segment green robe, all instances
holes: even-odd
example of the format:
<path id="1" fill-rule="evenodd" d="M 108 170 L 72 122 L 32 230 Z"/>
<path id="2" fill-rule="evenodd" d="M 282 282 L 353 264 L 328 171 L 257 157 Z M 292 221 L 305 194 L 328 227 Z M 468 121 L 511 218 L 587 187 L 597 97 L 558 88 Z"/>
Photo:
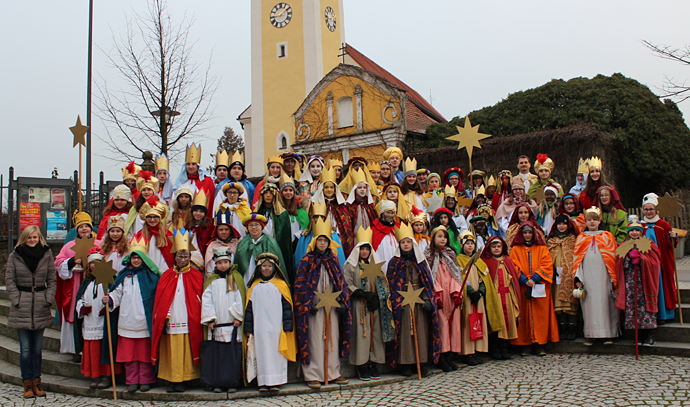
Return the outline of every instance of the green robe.
<path id="1" fill-rule="evenodd" d="M 273 237 L 278 244 L 282 253 L 281 265 L 281 269 L 285 271 L 287 275 L 288 282 L 294 281 L 294 271 L 293 262 L 294 250 L 292 244 L 292 236 L 290 218 L 289 213 L 284 209 L 280 215 L 275 215 L 274 208 L 270 207 L 267 208 L 262 205 L 257 212 L 263 215 L 268 219 L 272 219 L 273 229 Z M 284 258 L 287 263 L 282 262 Z"/>
<path id="2" fill-rule="evenodd" d="M 280 247 L 274 238 L 263 233 L 262 236 L 256 245 L 248 233 L 238 244 L 234 259 L 234 263 L 237 264 L 239 273 L 243 276 L 248 272 L 251 276 L 254 272 L 254 270 L 247 270 L 252 258 L 256 261 L 256 257 L 263 253 L 274 253 L 279 259 L 281 268 L 285 264 Z"/>
<path id="3" fill-rule="evenodd" d="M 611 212 L 602 212 L 602 223 L 599 229 L 608 231 L 614 236 L 618 244 L 622 243 L 627 237 L 628 220 L 626 212 L 620 209 L 614 209 L 616 212 L 616 221 L 614 222 L 611 221 Z"/>

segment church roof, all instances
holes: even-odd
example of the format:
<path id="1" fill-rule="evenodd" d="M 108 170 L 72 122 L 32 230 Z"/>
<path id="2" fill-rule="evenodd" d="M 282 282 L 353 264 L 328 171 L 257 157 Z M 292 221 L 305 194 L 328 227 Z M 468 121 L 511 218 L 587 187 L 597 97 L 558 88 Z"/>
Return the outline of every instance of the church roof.
<path id="1" fill-rule="evenodd" d="M 425 99 L 416 91 L 379 65 L 360 52 L 349 44 L 347 44 L 347 53 L 360 67 L 382 77 L 397 87 L 406 91 L 407 99 L 412 102 L 416 109 L 407 108 L 408 114 L 407 123 L 409 130 L 424 134 L 427 126 L 435 122 L 448 122 L 445 118 Z"/>

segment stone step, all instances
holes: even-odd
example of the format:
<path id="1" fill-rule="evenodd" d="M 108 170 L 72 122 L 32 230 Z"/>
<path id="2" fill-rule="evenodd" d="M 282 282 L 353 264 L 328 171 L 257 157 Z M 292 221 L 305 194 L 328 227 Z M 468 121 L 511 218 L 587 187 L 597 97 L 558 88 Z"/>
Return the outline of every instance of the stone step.
<path id="1" fill-rule="evenodd" d="M 690 321 L 685 322 L 687 323 L 681 324 L 676 322 L 658 326 L 654 333 L 656 341 L 671 342 L 690 343 Z M 622 336 L 627 339 L 634 340 L 634 330 L 624 330 Z"/>
<path id="2" fill-rule="evenodd" d="M 44 350 L 47 350 L 55 352 L 59 352 L 60 348 L 60 331 L 52 329 L 45 329 L 44 333 L 42 346 Z M 8 320 L 8 316 L 0 316 L 0 336 L 7 337 L 11 339 L 18 340 L 17 329 L 11 329 L 7 327 Z"/>
<path id="3" fill-rule="evenodd" d="M 604 346 L 600 340 L 596 341 L 592 347 L 584 346 L 584 338 L 579 338 L 574 341 L 563 341 L 548 345 L 546 349 L 553 352 L 562 353 L 606 354 L 635 354 L 635 345 L 634 340 L 622 338 L 615 340 L 614 344 L 609 346 Z M 639 346 L 639 351 L 640 355 L 673 356 L 690 357 L 690 343 L 682 342 L 667 342 L 658 340 L 654 346 Z"/>
<path id="4" fill-rule="evenodd" d="M 131 394 L 127 392 L 124 380 L 120 377 L 117 381 L 117 400 L 158 401 L 203 401 L 236 400 L 264 397 L 268 397 L 266 393 L 260 393 L 257 387 L 241 388 L 235 393 L 215 393 L 207 391 L 200 387 L 189 387 L 185 393 L 165 393 L 165 384 L 152 387 L 150 391 L 145 393 L 138 392 Z M 91 380 L 80 378 L 69 378 L 57 375 L 48 374 L 44 371 L 41 378 L 44 390 L 51 392 L 107 399 L 113 399 L 112 389 L 104 390 L 93 390 L 88 387 Z M 357 379 L 350 379 L 350 383 L 346 385 L 337 385 L 332 383 L 319 389 L 310 389 L 303 383 L 287 384 L 282 386 L 278 396 L 296 395 L 322 392 L 348 390 L 396 383 L 410 379 L 394 374 L 382 374 L 381 379 L 364 382 Z M 0 360 L 0 381 L 18 385 L 22 384 L 20 368 L 16 365 Z M 440 370 L 433 368 L 429 368 L 431 374 L 440 374 Z"/>
<path id="5" fill-rule="evenodd" d="M 63 354 L 43 348 L 42 357 L 42 372 L 49 374 L 57 375 L 69 378 L 83 378 L 80 364 L 72 363 L 72 355 L 68 354 Z M 21 349 L 17 340 L 4 336 L 0 336 L 0 359 L 14 365 L 19 366 L 20 360 L 19 350 Z"/>
<path id="6" fill-rule="evenodd" d="M 686 303 L 681 303 L 682 307 L 683 321 L 686 324 L 690 326 L 690 302 Z M 676 312 L 674 317 L 674 321 L 676 322 L 680 322 L 680 313 Z"/>

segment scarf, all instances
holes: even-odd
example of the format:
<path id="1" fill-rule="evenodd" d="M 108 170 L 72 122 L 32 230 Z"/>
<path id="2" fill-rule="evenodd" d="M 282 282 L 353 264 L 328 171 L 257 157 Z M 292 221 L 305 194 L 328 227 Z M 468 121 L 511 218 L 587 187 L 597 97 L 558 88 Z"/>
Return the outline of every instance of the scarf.
<path id="1" fill-rule="evenodd" d="M 22 259 L 31 273 L 35 273 L 37 268 L 38 264 L 43 257 L 45 252 L 49 250 L 49 246 L 44 246 L 40 244 L 36 244 L 33 248 L 25 244 L 22 244 L 15 249 L 15 251 Z"/>
<path id="2" fill-rule="evenodd" d="M 442 257 L 445 262 L 451 275 L 461 286 L 463 281 L 460 268 L 458 264 L 454 250 L 450 247 L 446 246 L 440 252 L 437 250 L 432 250 L 431 246 L 426 248 L 424 253 L 430 268 L 432 281 L 436 281 L 437 275 Z"/>
<path id="3" fill-rule="evenodd" d="M 651 218 L 644 217 L 644 222 L 647 223 L 655 223 L 659 221 L 659 216 L 658 214 Z"/>

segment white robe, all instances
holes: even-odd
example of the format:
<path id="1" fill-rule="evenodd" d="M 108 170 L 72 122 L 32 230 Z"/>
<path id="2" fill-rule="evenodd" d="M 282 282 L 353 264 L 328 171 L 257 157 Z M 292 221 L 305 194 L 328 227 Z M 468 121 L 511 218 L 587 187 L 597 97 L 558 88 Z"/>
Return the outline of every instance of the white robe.
<path id="1" fill-rule="evenodd" d="M 123 282 L 116 288 L 109 295 L 113 302 L 113 309 L 120 307 L 118 326 L 118 335 L 127 338 L 147 338 L 150 336 L 144 307 L 141 295 L 140 287 L 137 276 L 124 277 Z"/>
<path id="2" fill-rule="evenodd" d="M 156 236 L 152 236 L 149 242 L 147 255 L 152 262 L 157 266 L 161 274 L 169 269 L 170 267 L 167 263 L 160 249 L 156 247 Z M 165 247 L 164 246 L 163 250 L 171 250 L 169 245 Z"/>
<path id="3" fill-rule="evenodd" d="M 102 285 L 98 284 L 95 288 L 95 281 L 90 282 L 81 298 L 77 300 L 76 308 L 79 318 L 83 319 L 82 330 L 83 340 L 99 340 L 103 339 L 103 321 L 106 316 L 99 316 L 100 312 L 105 306 L 103 303 L 102 299 L 104 295 Z M 87 305 L 92 308 L 91 314 L 85 316 L 81 314 L 81 310 Z M 96 292 L 94 296 L 94 287 Z"/>
<path id="4" fill-rule="evenodd" d="M 179 273 L 175 294 L 172 303 L 168 312 L 169 317 L 166 323 L 167 333 L 171 335 L 176 334 L 189 334 L 188 317 L 185 294 L 185 289 L 183 279 L 183 273 Z"/>
<path id="5" fill-rule="evenodd" d="M 203 294 L 201 304 L 201 323 L 207 325 L 211 322 L 218 324 L 232 323 L 235 319 L 241 321 L 243 320 L 243 306 L 241 294 L 238 289 L 227 291 L 227 280 L 223 278 L 216 278 L 206 289 Z M 232 326 L 215 328 L 213 333 L 215 341 L 222 342 L 230 342 L 232 337 L 233 330 L 238 328 L 237 342 L 242 342 L 241 326 L 236 328 Z M 212 333 L 209 329 L 207 340 L 212 339 Z"/>
<path id="6" fill-rule="evenodd" d="M 283 327 L 282 314 L 282 293 L 273 283 L 263 282 L 256 285 L 252 290 L 250 298 L 252 306 L 254 321 L 254 332 L 257 366 L 257 382 L 259 386 L 275 386 L 285 384 L 288 380 L 288 360 L 279 351 L 279 345 Z"/>
<path id="7" fill-rule="evenodd" d="M 385 273 L 387 270 L 388 263 L 394 256 L 395 252 L 398 248 L 398 242 L 396 236 L 389 234 L 384 237 L 375 251 L 377 258 L 381 261 L 385 262 L 383 266 L 383 272 Z"/>
<path id="8" fill-rule="evenodd" d="M 456 226 L 460 233 L 469 229 L 469 227 L 466 220 L 464 216 L 460 215 L 458 216 L 453 216 L 452 218 L 456 225 Z"/>

